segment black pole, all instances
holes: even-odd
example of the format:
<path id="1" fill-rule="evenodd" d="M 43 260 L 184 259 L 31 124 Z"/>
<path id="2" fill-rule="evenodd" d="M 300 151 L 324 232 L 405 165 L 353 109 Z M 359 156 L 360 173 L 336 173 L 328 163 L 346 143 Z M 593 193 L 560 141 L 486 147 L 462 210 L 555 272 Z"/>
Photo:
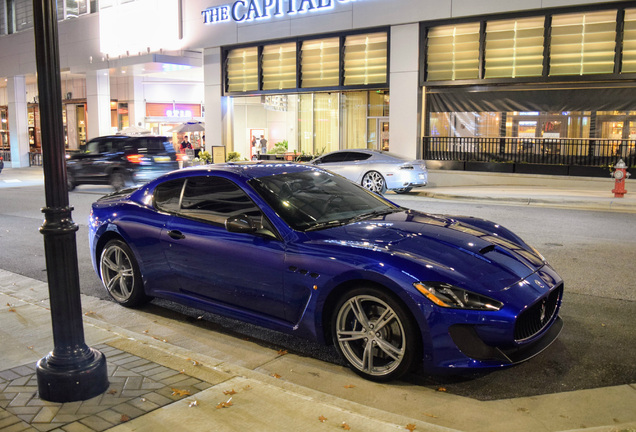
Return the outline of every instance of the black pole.
<path id="1" fill-rule="evenodd" d="M 44 237 L 44 242 L 50 301 L 54 348 L 48 355 L 38 361 L 36 371 L 40 398 L 51 402 L 69 402 L 89 399 L 106 391 L 109 385 L 105 357 L 102 353 L 85 345 L 82 317 L 76 242 L 77 225 L 72 221 L 67 188 L 63 126 L 61 84 L 59 62 L 56 0 L 33 0 L 33 5 L 36 57 L 42 138 L 42 150 L 46 207 L 42 209 L 45 219 L 40 231 Z"/>

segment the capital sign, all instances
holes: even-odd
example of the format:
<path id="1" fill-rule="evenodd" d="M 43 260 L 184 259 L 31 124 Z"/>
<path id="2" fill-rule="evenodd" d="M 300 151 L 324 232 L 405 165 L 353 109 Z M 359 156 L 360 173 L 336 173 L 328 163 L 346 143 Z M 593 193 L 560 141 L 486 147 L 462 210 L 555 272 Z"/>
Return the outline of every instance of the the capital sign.
<path id="1" fill-rule="evenodd" d="M 237 0 L 230 4 L 207 8 L 201 12 L 204 24 L 213 24 L 230 21 L 239 22 L 249 22 L 257 20 L 263 20 L 312 12 L 319 12 L 334 9 L 337 4 L 350 3 L 363 0 Z"/>

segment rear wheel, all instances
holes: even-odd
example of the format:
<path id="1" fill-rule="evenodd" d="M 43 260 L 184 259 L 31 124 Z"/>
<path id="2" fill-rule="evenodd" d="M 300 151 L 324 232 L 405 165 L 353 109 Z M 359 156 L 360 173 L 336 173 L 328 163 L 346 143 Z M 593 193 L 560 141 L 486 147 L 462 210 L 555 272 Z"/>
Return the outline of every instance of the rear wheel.
<path id="1" fill-rule="evenodd" d="M 405 187 L 407 188 L 403 188 L 394 190 L 395 193 L 400 194 L 404 194 L 409 193 L 412 189 L 412 187 Z"/>
<path id="2" fill-rule="evenodd" d="M 104 248 L 100 256 L 100 274 L 102 282 L 104 286 L 113 299 L 123 306 L 130 307 L 138 306 L 149 300 L 145 293 L 138 264 L 134 256 L 132 251 L 126 243 L 117 239 L 108 242 Z"/>
<path id="3" fill-rule="evenodd" d="M 375 171 L 369 171 L 364 175 L 361 183 L 363 187 L 371 191 L 379 194 L 383 194 L 386 190 L 386 183 L 383 177 L 379 172 Z"/>
<path id="4" fill-rule="evenodd" d="M 114 191 L 118 191 L 122 189 L 126 186 L 126 178 L 125 174 L 121 171 L 117 170 L 118 171 L 114 171 L 110 174 L 109 181 L 110 185 L 116 190 Z"/>
<path id="5" fill-rule="evenodd" d="M 335 346 L 352 370 L 364 378 L 375 381 L 387 381 L 399 378 L 413 367 L 419 348 L 418 334 L 413 319 L 400 303 L 379 289 L 371 287 L 365 288 L 360 287 L 348 292 L 337 302 L 332 319 L 332 335 Z"/>

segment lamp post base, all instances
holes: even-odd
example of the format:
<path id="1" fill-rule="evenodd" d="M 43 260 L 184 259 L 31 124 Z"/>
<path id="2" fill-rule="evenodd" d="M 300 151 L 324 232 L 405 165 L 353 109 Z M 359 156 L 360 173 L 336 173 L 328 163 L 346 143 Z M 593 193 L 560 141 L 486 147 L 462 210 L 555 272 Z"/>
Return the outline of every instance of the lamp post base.
<path id="1" fill-rule="evenodd" d="M 99 351 L 88 347 L 78 356 L 57 358 L 53 351 L 37 362 L 36 369 L 39 395 L 40 399 L 52 402 L 70 402 L 86 400 L 105 392 L 109 386 L 108 376 L 105 356 Z"/>

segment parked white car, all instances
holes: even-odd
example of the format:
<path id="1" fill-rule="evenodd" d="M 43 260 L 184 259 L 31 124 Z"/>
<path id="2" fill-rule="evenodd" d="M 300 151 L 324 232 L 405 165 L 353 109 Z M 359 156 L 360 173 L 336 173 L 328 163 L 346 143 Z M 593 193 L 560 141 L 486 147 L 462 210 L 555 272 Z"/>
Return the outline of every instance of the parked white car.
<path id="1" fill-rule="evenodd" d="M 389 190 L 399 193 L 408 193 L 412 188 L 427 186 L 427 168 L 424 160 L 410 160 L 399 155 L 387 152 L 365 149 L 347 149 L 328 153 L 312 160 L 310 164 L 318 165 L 323 168 L 338 174 L 376 193 L 381 194 Z"/>

